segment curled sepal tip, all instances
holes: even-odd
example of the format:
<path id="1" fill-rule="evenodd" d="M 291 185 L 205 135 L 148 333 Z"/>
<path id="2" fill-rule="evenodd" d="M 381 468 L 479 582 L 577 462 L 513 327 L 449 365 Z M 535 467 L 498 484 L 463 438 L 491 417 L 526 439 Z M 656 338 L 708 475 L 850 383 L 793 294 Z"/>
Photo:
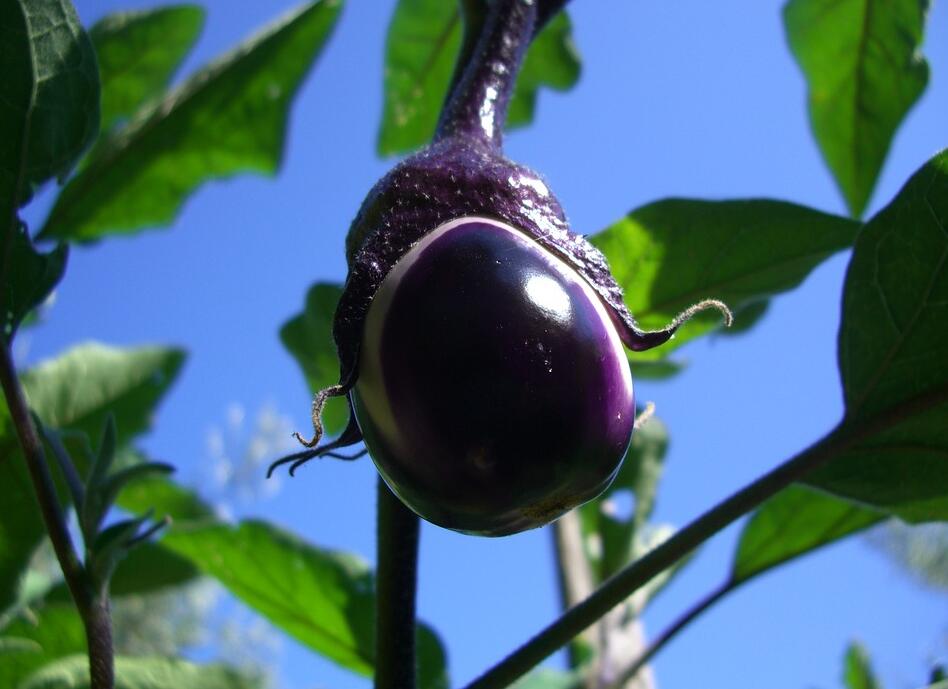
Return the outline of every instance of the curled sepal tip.
<path id="1" fill-rule="evenodd" d="M 704 299 L 690 306 L 678 314 L 666 325 L 660 329 L 646 331 L 642 330 L 632 321 L 624 319 L 619 329 L 620 338 L 627 347 L 634 351 L 644 351 L 659 346 L 670 340 L 680 326 L 700 312 L 708 310 L 717 310 L 722 314 L 724 327 L 730 327 L 733 322 L 733 314 L 728 306 L 722 301 L 715 299 Z"/>
<path id="2" fill-rule="evenodd" d="M 348 461 L 355 460 L 365 455 L 365 450 L 349 455 L 337 452 L 341 448 L 350 446 L 362 441 L 362 434 L 352 412 L 350 402 L 350 414 L 349 421 L 345 429 L 337 439 L 320 447 L 316 447 L 323 434 L 323 428 L 321 420 L 322 408 L 330 397 L 346 394 L 347 390 L 333 394 L 322 395 L 328 390 L 345 387 L 344 385 L 337 385 L 319 392 L 314 398 L 313 409 L 314 437 L 309 441 L 303 440 L 299 433 L 294 433 L 294 437 L 298 439 L 308 449 L 285 456 L 273 462 L 269 467 L 266 475 L 269 479 L 278 467 L 289 464 L 289 473 L 292 477 L 298 468 L 312 459 L 326 457 Z"/>

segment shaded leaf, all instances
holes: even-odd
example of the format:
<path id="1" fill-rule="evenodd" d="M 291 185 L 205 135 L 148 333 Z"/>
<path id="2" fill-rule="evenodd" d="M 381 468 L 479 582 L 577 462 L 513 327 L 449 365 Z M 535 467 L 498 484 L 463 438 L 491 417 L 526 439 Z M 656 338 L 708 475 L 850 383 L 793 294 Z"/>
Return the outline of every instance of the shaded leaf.
<path id="1" fill-rule="evenodd" d="M 101 130 L 106 133 L 119 120 L 130 117 L 143 104 L 162 93 L 200 35 L 203 26 L 205 13 L 202 7 L 191 5 L 178 5 L 140 11 L 121 12 L 106 16 L 90 29 L 89 34 L 97 54 L 102 93 L 101 106 Z"/>
<path id="2" fill-rule="evenodd" d="M 845 283 L 838 353 L 846 410 L 842 424 L 825 442 L 836 449 L 834 459 L 806 477 L 807 483 L 895 514 L 908 521 L 948 520 L 948 339 L 944 336 L 948 317 L 948 152 L 941 152 L 910 179 L 893 201 L 869 222 L 857 240 Z"/>
<path id="3" fill-rule="evenodd" d="M 579 689 L 584 686 L 582 674 L 575 672 L 566 672 L 539 668 L 526 675 L 511 685 L 511 689 Z"/>
<path id="4" fill-rule="evenodd" d="M 18 687 L 21 681 L 37 670 L 59 658 L 78 653 L 84 653 L 86 649 L 86 642 L 83 624 L 71 601 L 63 604 L 47 604 L 37 610 L 31 620 L 23 619 L 16 619 L 3 631 L 4 635 L 29 640 L 39 647 L 4 653 L 0 662 L 0 687 L 12 689 Z"/>
<path id="5" fill-rule="evenodd" d="M 23 373 L 21 377 L 31 408 L 52 428 L 80 430 L 93 439 L 99 437 L 107 417 L 112 414 L 115 419 L 119 447 L 150 427 L 156 405 L 174 381 L 184 360 L 184 351 L 163 347 L 115 348 L 96 343 L 87 343 L 73 348 L 64 354 Z"/>
<path id="6" fill-rule="evenodd" d="M 634 359 L 630 361 L 633 378 L 637 380 L 663 380 L 672 377 L 682 371 L 687 366 L 687 362 L 682 360 L 673 360 L 668 358 L 652 360 L 644 359 Z"/>
<path id="7" fill-rule="evenodd" d="M 386 44 L 383 114 L 376 147 L 381 155 L 403 153 L 420 147 L 428 142 L 433 135 L 461 45 L 462 27 L 458 3 L 439 0 L 399 0 L 389 26 Z M 508 127 L 526 125 L 533 119 L 538 90 L 542 87 L 566 91 L 578 81 L 580 67 L 579 58 L 572 40 L 571 24 L 566 12 L 560 12 L 537 36 L 529 48 L 509 106 Z"/>
<path id="8" fill-rule="evenodd" d="M 373 575 L 363 561 L 351 555 L 318 549 L 295 536 L 260 521 L 245 521 L 235 527 L 220 524 L 190 525 L 174 529 L 162 540 L 162 544 L 190 559 L 205 573 L 216 578 L 236 596 L 295 639 L 344 667 L 364 675 L 371 674 L 374 662 L 374 626 L 375 588 Z M 443 651 L 437 652 L 432 646 L 441 646 L 431 630 L 419 632 L 420 659 L 429 662 L 443 660 Z M 418 675 L 436 682 L 431 685 L 422 685 L 422 689 L 445 687 L 443 668 L 422 666 Z"/>
<path id="9" fill-rule="evenodd" d="M 720 298 L 737 314 L 752 307 L 760 310 L 768 298 L 796 287 L 822 260 L 851 245 L 860 227 L 859 223 L 793 204 L 769 200 L 708 201 L 681 199 L 668 199 L 645 205 L 590 239 L 606 255 L 614 275 L 624 290 L 626 304 L 644 328 L 661 328 L 686 307 L 705 298 Z M 662 358 L 674 348 L 721 326 L 720 313 L 700 313 L 662 347 L 633 357 Z"/>
<path id="10" fill-rule="evenodd" d="M 213 509 L 190 490 L 166 478 L 160 477 L 151 477 L 139 480 L 125 487 L 118 496 L 116 503 L 120 508 L 134 514 L 139 514 L 153 508 L 156 520 L 171 516 L 175 523 L 213 519 L 215 515 Z"/>
<path id="11" fill-rule="evenodd" d="M 806 77 L 809 86 L 808 103 L 811 126 L 820 149 L 841 190 L 852 215 L 858 217 L 864 211 L 877 179 L 897 127 L 924 90 L 928 80 L 928 65 L 919 53 L 929 0 L 792 0 L 784 8 L 784 22 L 790 48 Z"/>
<path id="12" fill-rule="evenodd" d="M 98 148 L 60 194 L 39 236 L 89 241 L 114 233 L 129 233 L 145 227 L 170 223 L 187 197 L 204 181 L 250 171 L 273 174 L 281 163 L 289 104 L 329 36 L 341 5 L 341 0 L 321 0 L 294 11 L 192 77 L 140 115 Z"/>
<path id="13" fill-rule="evenodd" d="M 115 660 L 115 689 L 257 689 L 263 685 L 259 678 L 246 676 L 234 668 L 221 664 L 209 664 L 201 665 L 182 660 L 169 658 L 127 657 L 118 656 Z M 36 672 L 20 685 L 18 689 L 89 689 L 90 683 L 87 658 L 83 656 L 72 656 L 62 659 Z"/>
<path id="14" fill-rule="evenodd" d="M 9 235 L 10 245 L 6 276 L 0 291 L 0 339 L 8 343 L 12 340 L 18 327 L 24 318 L 47 298 L 64 274 L 68 252 L 67 246 L 61 245 L 46 254 L 36 251 L 24 225 L 17 223 L 17 227 Z"/>
<path id="15" fill-rule="evenodd" d="M 844 662 L 844 671 L 843 680 L 847 689 L 881 689 L 881 686 L 873 673 L 867 651 L 859 644 L 853 643 L 847 650 Z"/>
<path id="16" fill-rule="evenodd" d="M 0 614 L 16 602 L 22 576 L 34 551 L 46 533 L 23 457 L 15 444 L 17 440 L 9 435 L 2 439 L 4 448 L 0 457 L 0 502 L 3 506 L 3 517 L 0 521 Z M 6 686 L 0 681 L 0 686 Z"/>
<path id="17" fill-rule="evenodd" d="M 840 539 L 866 529 L 885 518 L 884 514 L 803 486 L 790 486 L 766 502 L 754 512 L 742 530 L 732 565 L 731 583 L 745 581 L 765 571 Z"/>
<path id="18" fill-rule="evenodd" d="M 310 388 L 313 393 L 336 383 L 339 377 L 340 366 L 332 333 L 332 325 L 337 304 L 342 292 L 342 286 L 330 283 L 316 283 L 308 291 L 303 312 L 286 322 L 280 329 L 280 340 L 300 366 Z M 342 430 L 348 419 L 348 405 L 343 397 L 329 399 L 324 409 L 323 422 L 328 432 L 332 434 Z"/>
<path id="19" fill-rule="evenodd" d="M 0 147 L 0 190 L 5 205 L 12 190 L 21 202 L 30 195 L 31 189 L 54 177 L 64 178 L 83 149 L 96 137 L 99 121 L 99 82 L 95 55 L 91 42 L 81 26 L 72 4 L 67 0 L 17 0 L 3 3 L 0 11 L 0 71 L 4 76 L 4 97 L 0 103 L 0 128 L 6 140 Z M 9 209 L 4 205 L 3 225 L 8 229 Z"/>

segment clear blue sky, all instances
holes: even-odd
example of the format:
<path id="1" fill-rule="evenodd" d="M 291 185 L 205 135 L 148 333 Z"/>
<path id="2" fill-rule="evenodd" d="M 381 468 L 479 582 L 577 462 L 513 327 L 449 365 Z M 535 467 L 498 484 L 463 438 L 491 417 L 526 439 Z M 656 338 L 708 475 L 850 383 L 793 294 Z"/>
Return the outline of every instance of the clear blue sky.
<path id="1" fill-rule="evenodd" d="M 393 1 L 349 1 L 332 40 L 294 105 L 284 166 L 276 180 L 251 176 L 207 186 L 191 199 L 174 227 L 75 251 L 47 324 L 31 332 L 27 363 L 55 355 L 74 343 L 94 338 L 115 345 L 175 342 L 191 352 L 183 376 L 166 400 L 145 446 L 153 456 L 179 465 L 179 477 L 196 482 L 207 459 L 206 435 L 235 401 L 254 413 L 266 403 L 291 416 L 295 427 L 306 429 L 310 398 L 297 367 L 276 339 L 279 324 L 299 310 L 312 281 L 344 279 L 343 237 L 367 189 L 392 163 L 375 157 L 374 144 L 381 107 L 383 43 Z M 584 66 L 580 83 L 570 94 L 541 94 L 536 124 L 508 137 L 508 155 L 544 173 L 579 233 L 593 233 L 643 203 L 669 196 L 712 198 L 774 197 L 842 214 L 844 206 L 809 134 L 803 81 L 784 44 L 778 1 L 650 2 L 575 0 L 570 9 Z M 866 643 L 887 689 L 910 689 L 923 681 L 929 661 L 948 657 L 948 602 L 913 583 L 858 538 L 767 575 L 721 604 L 666 650 L 654 663 L 660 688 L 798 689 L 840 687 L 841 653 L 852 638 Z M 678 526 L 822 435 L 837 422 L 842 408 L 834 355 L 840 295 L 847 255 L 828 260 L 798 291 L 776 300 L 761 324 L 748 336 L 702 340 L 681 351 L 693 364 L 672 382 L 638 384 L 638 399 L 654 400 L 673 437 L 656 516 Z M 463 684 L 555 617 L 556 597 L 547 529 L 495 541 L 464 536 L 425 525 L 422 538 L 420 611 L 447 643 L 453 684 Z M 323 545 L 374 557 L 374 469 L 368 459 L 352 465 L 327 461 L 284 483 L 278 498 L 243 506 L 240 514 L 264 516 Z M 929 88 L 898 133 L 870 209 L 889 200 L 907 176 L 948 141 L 948 7 L 935 3 L 924 48 L 933 68 Z M 733 527 L 702 549 L 693 565 L 650 609 L 645 624 L 654 633 L 725 577 L 737 532 Z M 204 35 L 186 71 L 230 47 L 290 3 L 211 0 Z M 336 668 L 287 640 L 280 657 L 280 678 L 287 689 L 367 687 L 367 681 Z M 110 11 L 153 4 L 129 0 L 76 0 L 87 25 Z"/>

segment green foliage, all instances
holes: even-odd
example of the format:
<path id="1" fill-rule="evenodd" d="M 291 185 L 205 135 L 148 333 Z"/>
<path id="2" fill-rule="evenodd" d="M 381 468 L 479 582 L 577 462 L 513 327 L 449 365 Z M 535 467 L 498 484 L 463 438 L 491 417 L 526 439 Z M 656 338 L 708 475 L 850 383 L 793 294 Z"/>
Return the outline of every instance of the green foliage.
<path id="1" fill-rule="evenodd" d="M 862 646 L 854 643 L 848 648 L 845 656 L 843 681 L 847 689 L 882 689 L 872 670 L 868 654 Z"/>
<path id="2" fill-rule="evenodd" d="M 833 460 L 806 478 L 809 484 L 890 512 L 908 521 L 948 520 L 948 361 L 948 340 L 944 337 L 948 309 L 948 151 L 934 157 L 906 183 L 895 199 L 869 222 L 857 240 L 845 283 L 839 341 L 839 362 L 846 408 L 845 419 L 832 437 L 844 439 Z"/>
<path id="3" fill-rule="evenodd" d="M 217 579 L 236 596 L 294 638 L 344 667 L 361 674 L 371 674 L 374 661 L 375 578 L 363 561 L 351 555 L 323 550 L 273 526 L 260 521 L 245 521 L 236 527 L 219 524 L 186 525 L 172 530 L 162 541 L 165 546 L 195 562 L 203 572 Z M 420 677 L 422 689 L 447 687 L 444 652 L 432 631 L 424 626 L 419 628 Z"/>
<path id="4" fill-rule="evenodd" d="M 102 85 L 101 132 L 109 132 L 118 121 L 131 117 L 144 104 L 162 93 L 200 35 L 204 20 L 204 9 L 198 6 L 181 5 L 156 8 L 152 10 L 125 12 L 109 15 L 93 26 L 89 31 L 98 59 L 100 79 Z"/>
<path id="5" fill-rule="evenodd" d="M 124 657 L 115 658 L 115 670 L 116 674 L 115 689 L 260 689 L 262 683 L 258 678 L 246 676 L 234 669 L 220 664 L 199 665 L 179 659 Z M 81 655 L 63 658 L 45 667 L 20 684 L 18 689 L 90 689 L 87 657 Z"/>
<path id="6" fill-rule="evenodd" d="M 33 188 L 53 177 L 65 177 L 82 150 L 95 138 L 99 123 L 99 86 L 95 55 L 89 38 L 80 25 L 74 9 L 68 0 L 17 0 L 4 2 L 0 11 L 0 41 L 5 47 L 0 53 L 0 73 L 4 74 L 4 96 L 0 101 L 0 131 L 4 132 L 4 140 L 0 147 L 0 209 L 4 230 L 9 229 L 13 210 L 30 196 Z"/>
<path id="7" fill-rule="evenodd" d="M 282 326 L 279 333 L 281 341 L 300 366 L 311 391 L 315 393 L 338 382 L 339 374 L 339 364 L 332 335 L 333 318 L 338 300 L 342 293 L 342 286 L 330 283 L 316 283 L 308 291 L 303 312 L 293 317 Z M 344 398 L 333 398 L 327 402 L 322 419 L 327 431 L 333 433 L 342 430 L 348 418 L 348 406 Z"/>
<path id="8" fill-rule="evenodd" d="M 740 583 L 774 567 L 878 523 L 886 515 L 803 486 L 791 486 L 762 505 L 751 517 L 742 530 L 732 566 L 731 583 Z"/>
<path id="9" fill-rule="evenodd" d="M 421 147 L 431 139 L 453 74 L 455 60 L 461 45 L 463 29 L 458 3 L 441 0 L 399 0 L 390 24 L 386 43 L 384 109 L 378 137 L 377 151 L 382 155 L 402 153 Z M 563 91 L 572 88 L 579 79 L 580 63 L 573 41 L 570 21 L 565 11 L 551 21 L 537 37 L 529 49 L 512 98 L 508 115 L 508 127 L 522 126 L 533 120 L 538 90 L 545 87 Z"/>
<path id="10" fill-rule="evenodd" d="M 42 667 L 59 658 L 86 651 L 86 642 L 81 619 L 71 602 L 45 605 L 35 611 L 31 619 L 18 619 L 2 630 L 3 637 L 29 640 L 34 646 L 7 650 L 0 654 L 0 685 L 6 689 L 18 689 L 22 681 Z"/>
<path id="11" fill-rule="evenodd" d="M 861 216 L 872 192 L 897 127 L 925 89 L 928 79 L 928 65 L 919 53 L 929 0 L 792 0 L 784 8 L 784 20 L 790 48 L 808 80 L 810 120 L 816 140 L 853 216 Z"/>
<path id="12" fill-rule="evenodd" d="M 175 217 L 185 199 L 206 180 L 251 171 L 273 174 L 282 159 L 288 108 L 300 84 L 328 38 L 341 6 L 341 0 L 318 0 L 285 17 L 196 74 L 160 99 L 148 102 L 128 124 L 100 143 L 60 194 L 39 236 L 80 241 L 94 240 L 113 233 L 129 233 L 148 226 L 166 224 Z"/>
<path id="13" fill-rule="evenodd" d="M 707 201 L 670 198 L 641 207 L 590 239 L 606 256 L 615 277 L 624 290 L 626 304 L 643 328 L 661 328 L 682 310 L 703 298 L 712 297 L 725 301 L 736 314 L 735 323 L 738 328 L 762 315 L 759 305 L 773 295 L 795 288 L 814 268 L 831 255 L 851 245 L 859 229 L 859 223 L 789 203 L 766 200 Z M 713 312 L 699 315 L 681 329 L 671 341 L 659 349 L 633 355 L 633 366 L 637 360 L 662 358 L 675 348 L 720 326 L 720 315 Z"/>
<path id="14" fill-rule="evenodd" d="M 67 247 L 61 245 L 48 253 L 39 252 L 35 249 L 24 225 L 16 222 L 16 228 L 11 231 L 7 238 L 9 252 L 9 275 L 0 288 L 0 341 L 6 343 L 11 342 L 19 325 L 28 314 L 45 300 L 62 277 L 65 270 L 68 251 Z"/>
<path id="15" fill-rule="evenodd" d="M 116 446 L 121 446 L 150 427 L 155 407 L 178 375 L 185 356 L 183 350 L 161 347 L 146 347 L 119 349 L 96 343 L 89 343 L 74 347 L 64 354 L 23 373 L 21 378 L 30 406 L 49 427 L 81 431 L 91 438 L 98 438 L 109 415 L 114 417 L 117 430 Z"/>

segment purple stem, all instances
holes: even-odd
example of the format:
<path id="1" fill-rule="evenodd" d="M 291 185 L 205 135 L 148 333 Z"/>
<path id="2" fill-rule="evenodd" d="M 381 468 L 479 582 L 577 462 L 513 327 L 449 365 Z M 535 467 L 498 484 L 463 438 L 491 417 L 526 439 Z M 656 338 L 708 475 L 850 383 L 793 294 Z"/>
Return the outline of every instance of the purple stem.
<path id="1" fill-rule="evenodd" d="M 510 99 L 523 58 L 534 32 L 538 9 L 533 0 L 497 0 L 490 8 L 481 33 L 461 78 L 445 105 L 434 137 L 435 141 L 456 137 L 483 142 L 498 150 L 502 147 L 502 135 Z"/>

